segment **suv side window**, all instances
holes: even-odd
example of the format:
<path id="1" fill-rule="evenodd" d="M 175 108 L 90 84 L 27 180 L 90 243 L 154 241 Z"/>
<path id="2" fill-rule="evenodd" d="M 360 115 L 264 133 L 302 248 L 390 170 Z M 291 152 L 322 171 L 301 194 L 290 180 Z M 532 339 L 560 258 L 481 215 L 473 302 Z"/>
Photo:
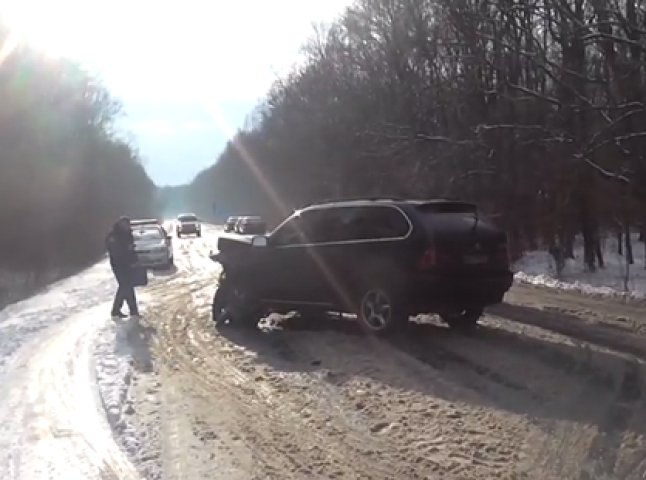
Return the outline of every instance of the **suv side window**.
<path id="1" fill-rule="evenodd" d="M 271 236 L 272 244 L 276 246 L 282 246 L 306 243 L 304 232 L 302 226 L 303 223 L 301 214 L 292 217 L 275 231 Z"/>
<path id="2" fill-rule="evenodd" d="M 404 236 L 408 233 L 410 227 L 408 222 L 399 210 L 389 207 L 372 206 L 370 207 L 345 207 L 337 209 L 338 225 L 334 232 L 334 241 L 369 240 L 373 239 L 396 238 Z"/>
<path id="3" fill-rule="evenodd" d="M 272 235 L 272 243 L 277 246 L 326 243 L 344 240 L 347 235 L 347 229 L 340 214 L 343 210 L 334 208 L 326 209 L 316 209 L 305 211 L 289 220 Z"/>
<path id="4" fill-rule="evenodd" d="M 389 207 L 370 207 L 363 209 L 363 214 L 366 226 L 364 232 L 367 238 L 396 238 L 405 236 L 408 232 L 410 228 L 410 224 L 402 212 L 397 209 Z"/>
<path id="5" fill-rule="evenodd" d="M 340 225 L 340 221 L 337 209 L 329 209 L 317 209 L 305 212 L 305 216 L 308 227 L 308 241 L 313 244 L 333 242 L 337 240 Z"/>
<path id="6" fill-rule="evenodd" d="M 293 217 L 272 235 L 272 243 L 277 246 L 326 243 L 359 240 L 365 240 L 389 238 L 397 238 L 406 235 L 410 227 L 408 222 L 399 210 L 389 207 L 338 207 L 340 208 L 318 209 L 306 211 L 300 215 Z"/>

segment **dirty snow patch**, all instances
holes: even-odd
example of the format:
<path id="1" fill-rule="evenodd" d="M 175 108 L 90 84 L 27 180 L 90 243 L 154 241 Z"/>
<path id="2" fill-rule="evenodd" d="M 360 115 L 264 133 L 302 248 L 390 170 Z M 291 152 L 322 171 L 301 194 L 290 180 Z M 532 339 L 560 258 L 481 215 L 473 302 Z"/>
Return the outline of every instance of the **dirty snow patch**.
<path id="1" fill-rule="evenodd" d="M 625 256 L 618 254 L 617 240 L 613 238 L 607 238 L 603 244 L 605 266 L 594 272 L 587 271 L 583 265 L 583 248 L 581 239 L 576 239 L 574 253 L 576 259 L 567 259 L 562 272 L 558 275 L 554 258 L 546 251 L 529 251 L 514 265 L 515 277 L 516 281 L 544 287 L 576 292 L 591 296 L 613 297 L 638 300 L 646 300 L 646 270 L 644 266 L 644 246 L 637 241 L 638 235 L 633 237 L 634 264 L 629 266 L 627 271 Z M 628 281 L 626 286 L 626 273 L 628 273 Z"/>

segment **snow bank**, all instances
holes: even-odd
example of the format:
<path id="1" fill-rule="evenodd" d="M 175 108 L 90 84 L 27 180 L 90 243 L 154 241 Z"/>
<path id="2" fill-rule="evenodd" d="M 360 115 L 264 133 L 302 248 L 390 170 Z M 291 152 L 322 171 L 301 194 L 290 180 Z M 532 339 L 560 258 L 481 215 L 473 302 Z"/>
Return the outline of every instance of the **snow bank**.
<path id="1" fill-rule="evenodd" d="M 609 296 L 642 300 L 646 299 L 646 269 L 644 269 L 644 245 L 638 241 L 638 236 L 634 234 L 633 239 L 634 258 L 635 263 L 629 267 L 628 291 L 625 290 L 626 262 L 625 257 L 617 253 L 617 241 L 614 237 L 606 239 L 602 245 L 604 253 L 605 267 L 593 272 L 586 271 L 583 265 L 583 247 L 581 238 L 576 238 L 574 253 L 576 258 L 566 260 L 563 270 L 559 277 L 553 257 L 544 251 L 529 251 L 519 261 L 514 264 L 515 279 L 520 282 L 546 287 L 578 292 L 593 296 Z"/>
<path id="2" fill-rule="evenodd" d="M 8 360 L 18 349 L 41 331 L 91 307 L 104 303 L 114 293 L 115 283 L 107 262 L 100 262 L 76 275 L 56 282 L 42 289 L 39 294 L 21 301 L 9 305 L 0 311 L 0 373 L 2 373 Z M 20 282 L 13 274 L 9 274 L 5 271 L 0 281 Z M 109 313 L 106 305 L 106 317 Z"/>
<path id="3" fill-rule="evenodd" d="M 116 354 L 115 339 L 118 332 L 117 327 L 113 324 L 108 324 L 101 332 L 98 337 L 94 353 L 95 359 L 96 376 L 102 402 L 110 424 L 114 429 L 121 419 L 123 406 L 126 402 L 127 392 L 132 376 L 132 368 L 131 363 L 127 357 Z"/>
<path id="4" fill-rule="evenodd" d="M 39 289 L 60 279 L 74 272 L 56 271 L 54 270 L 38 274 L 31 272 L 19 271 L 4 269 L 0 269 L 0 306 L 11 304 L 29 296 Z"/>
<path id="5" fill-rule="evenodd" d="M 122 321 L 110 322 L 101 330 L 94 347 L 94 362 L 99 395 L 109 423 L 117 440 L 144 478 L 152 480 L 161 479 L 160 446 L 157 440 L 158 435 L 151 430 L 158 427 L 158 418 L 154 419 L 154 428 L 143 424 L 136 418 L 142 414 L 136 411 L 137 402 L 135 393 L 137 382 L 147 375 L 150 381 L 155 381 L 155 375 L 152 371 L 152 365 L 149 350 L 150 332 L 148 328 L 139 325 L 131 319 Z"/>

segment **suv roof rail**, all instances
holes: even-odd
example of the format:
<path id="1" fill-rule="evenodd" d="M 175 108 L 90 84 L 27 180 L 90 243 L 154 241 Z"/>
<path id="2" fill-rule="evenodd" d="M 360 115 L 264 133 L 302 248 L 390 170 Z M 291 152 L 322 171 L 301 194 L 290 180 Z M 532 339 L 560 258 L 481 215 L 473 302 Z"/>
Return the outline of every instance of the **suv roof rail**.
<path id="1" fill-rule="evenodd" d="M 377 195 L 375 196 L 366 196 L 344 197 L 333 197 L 314 201 L 307 204 L 301 208 L 305 208 L 310 206 L 340 202 L 361 201 L 378 201 L 382 200 L 399 201 L 405 201 L 408 199 L 401 197 L 385 195 Z"/>

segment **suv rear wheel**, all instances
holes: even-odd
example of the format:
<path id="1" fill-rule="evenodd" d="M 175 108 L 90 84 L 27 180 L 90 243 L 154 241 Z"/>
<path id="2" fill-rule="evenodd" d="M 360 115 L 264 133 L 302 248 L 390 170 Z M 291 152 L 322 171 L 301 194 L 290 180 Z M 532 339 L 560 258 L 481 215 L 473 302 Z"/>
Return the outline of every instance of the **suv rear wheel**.
<path id="1" fill-rule="evenodd" d="M 467 307 L 462 309 L 458 309 L 454 311 L 441 313 L 440 316 L 451 328 L 464 330 L 474 328 L 483 313 L 483 307 Z"/>
<path id="2" fill-rule="evenodd" d="M 408 316 L 399 297 L 392 288 L 388 288 L 381 286 L 372 286 L 363 289 L 359 299 L 357 313 L 358 320 L 362 328 L 369 333 L 379 335 L 386 335 L 404 327 L 408 320 Z"/>

